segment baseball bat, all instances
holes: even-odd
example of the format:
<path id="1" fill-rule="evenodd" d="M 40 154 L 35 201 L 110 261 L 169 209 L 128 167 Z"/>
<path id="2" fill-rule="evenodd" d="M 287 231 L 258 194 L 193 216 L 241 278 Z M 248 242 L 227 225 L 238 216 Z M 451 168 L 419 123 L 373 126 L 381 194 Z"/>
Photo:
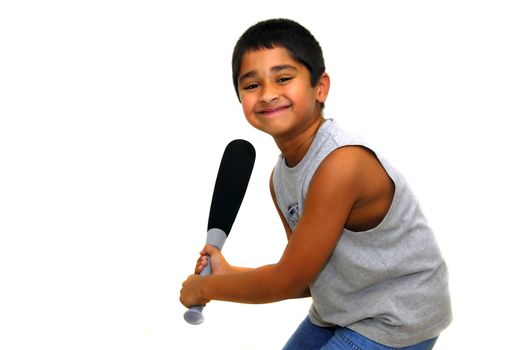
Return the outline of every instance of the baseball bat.
<path id="1" fill-rule="evenodd" d="M 206 243 L 212 245 L 221 250 L 229 234 L 243 200 L 253 168 L 255 159 L 255 149 L 248 141 L 237 139 L 230 142 L 225 148 L 219 168 L 216 180 L 212 198 L 208 220 Z M 185 313 L 184 318 L 188 323 L 197 325 L 202 323 L 204 319 L 202 312 L 204 305 L 197 305 L 189 308 Z M 211 263 L 209 258 L 208 262 L 204 269 L 201 271 L 200 275 L 205 276 L 211 273 Z"/>

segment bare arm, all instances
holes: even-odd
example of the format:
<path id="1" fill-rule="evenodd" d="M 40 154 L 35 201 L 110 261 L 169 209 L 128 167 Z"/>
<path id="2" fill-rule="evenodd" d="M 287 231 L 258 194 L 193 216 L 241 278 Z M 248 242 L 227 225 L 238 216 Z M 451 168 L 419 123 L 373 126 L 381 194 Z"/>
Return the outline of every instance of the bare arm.
<path id="1" fill-rule="evenodd" d="M 210 300 L 218 300 L 248 303 L 264 303 L 300 297 L 321 270 L 334 249 L 354 205 L 359 200 L 364 177 L 360 170 L 363 152 L 355 151 L 348 147 L 335 151 L 325 159 L 317 171 L 310 185 L 302 216 L 294 232 L 291 233 L 284 219 L 282 220 L 289 239 L 287 245 L 279 262 L 253 269 L 220 275 L 201 276 L 193 275 L 185 282 L 180 300 L 187 306 L 204 303 Z"/>

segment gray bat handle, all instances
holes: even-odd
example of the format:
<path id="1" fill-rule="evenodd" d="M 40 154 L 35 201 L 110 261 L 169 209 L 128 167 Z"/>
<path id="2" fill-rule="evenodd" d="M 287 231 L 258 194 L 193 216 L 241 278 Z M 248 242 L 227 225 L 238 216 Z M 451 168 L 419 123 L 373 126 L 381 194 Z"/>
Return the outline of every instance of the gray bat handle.
<path id="1" fill-rule="evenodd" d="M 227 234 L 223 230 L 216 228 L 211 228 L 207 233 L 206 243 L 212 245 L 218 249 L 222 249 L 225 242 L 227 238 Z M 184 314 L 185 321 L 191 324 L 196 325 L 200 324 L 204 321 L 204 317 L 202 312 L 205 305 L 196 305 L 190 307 Z M 208 263 L 201 272 L 200 275 L 204 276 L 211 274 L 211 262 L 209 257 Z"/>

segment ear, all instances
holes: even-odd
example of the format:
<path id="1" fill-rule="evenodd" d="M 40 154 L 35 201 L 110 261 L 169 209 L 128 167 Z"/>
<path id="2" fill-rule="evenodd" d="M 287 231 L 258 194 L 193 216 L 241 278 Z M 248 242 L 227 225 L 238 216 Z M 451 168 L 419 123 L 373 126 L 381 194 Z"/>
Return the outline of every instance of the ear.
<path id="1" fill-rule="evenodd" d="M 317 84 L 316 87 L 316 98 L 317 102 L 322 103 L 326 101 L 329 91 L 330 87 L 330 78 L 328 74 L 324 72 L 319 79 Z"/>

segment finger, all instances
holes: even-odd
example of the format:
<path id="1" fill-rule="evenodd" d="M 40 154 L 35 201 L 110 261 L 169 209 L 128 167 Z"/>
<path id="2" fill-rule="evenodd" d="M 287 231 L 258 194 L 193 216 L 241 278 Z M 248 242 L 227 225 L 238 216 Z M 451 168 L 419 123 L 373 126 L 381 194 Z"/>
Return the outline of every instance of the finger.
<path id="1" fill-rule="evenodd" d="M 212 245 L 208 243 L 202 248 L 201 252 L 200 250 L 200 255 L 203 256 L 208 255 L 208 251 L 214 249 L 218 249 Z"/>
<path id="2" fill-rule="evenodd" d="M 200 265 L 202 265 L 202 267 L 206 266 L 208 263 L 209 257 L 210 256 L 206 255 L 200 258 Z"/>
<path id="3" fill-rule="evenodd" d="M 211 256 L 216 253 L 219 252 L 219 249 L 213 246 L 214 245 L 207 244 L 202 252 L 205 253 L 202 255 L 207 255 Z"/>
<path id="4" fill-rule="evenodd" d="M 197 259 L 197 265 L 200 265 L 203 261 L 207 259 L 206 256 L 207 258 L 206 254 L 205 256 L 202 256 Z"/>
<path id="5" fill-rule="evenodd" d="M 199 259 L 195 269 L 195 273 L 198 274 L 202 273 L 201 272 L 208 263 L 208 256 L 205 256 Z"/>

